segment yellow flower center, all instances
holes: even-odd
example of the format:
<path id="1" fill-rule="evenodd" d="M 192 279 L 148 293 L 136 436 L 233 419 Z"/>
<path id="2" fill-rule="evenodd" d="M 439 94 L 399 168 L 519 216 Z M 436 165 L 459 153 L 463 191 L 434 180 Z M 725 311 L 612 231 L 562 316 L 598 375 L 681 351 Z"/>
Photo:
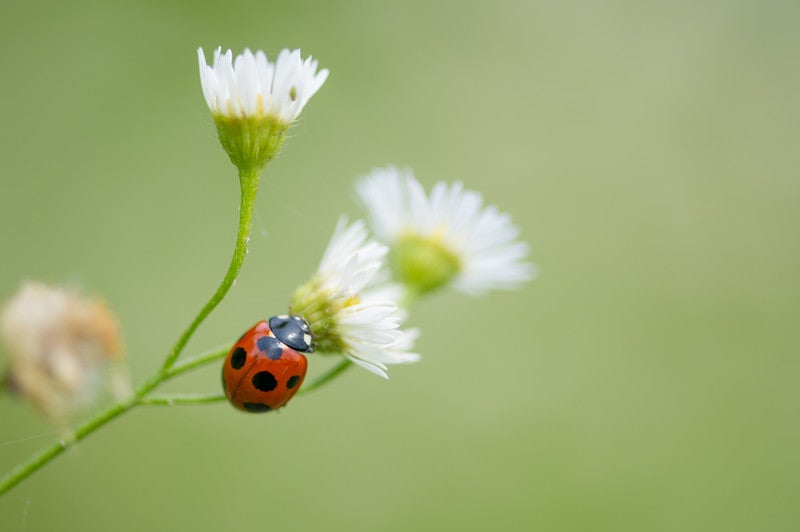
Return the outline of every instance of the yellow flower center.
<path id="1" fill-rule="evenodd" d="M 360 299 L 357 294 L 349 297 L 338 296 L 325 288 L 323 280 L 318 277 L 314 277 L 307 283 L 298 288 L 291 299 L 290 313 L 301 316 L 307 320 L 315 340 L 317 353 L 343 353 L 346 349 L 346 343 L 338 330 L 337 315 L 344 309 L 360 303 Z"/>
<path id="2" fill-rule="evenodd" d="M 429 236 L 424 236 L 411 232 L 403 233 L 398 240 L 393 253 L 393 266 L 398 277 L 411 291 L 419 295 L 429 292 L 449 283 L 455 275 L 461 271 L 462 265 L 459 256 L 448 248 L 443 242 L 443 230 Z"/>

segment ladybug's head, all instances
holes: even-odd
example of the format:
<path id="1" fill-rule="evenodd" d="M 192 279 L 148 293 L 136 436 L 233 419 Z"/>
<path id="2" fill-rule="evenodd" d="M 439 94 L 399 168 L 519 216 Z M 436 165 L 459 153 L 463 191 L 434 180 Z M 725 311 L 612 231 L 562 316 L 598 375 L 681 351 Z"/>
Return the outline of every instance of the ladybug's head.
<path id="1" fill-rule="evenodd" d="M 292 315 L 271 316 L 268 321 L 270 329 L 277 339 L 294 350 L 301 352 L 309 353 L 314 351 L 314 346 L 313 339 L 308 322 L 300 316 Z"/>

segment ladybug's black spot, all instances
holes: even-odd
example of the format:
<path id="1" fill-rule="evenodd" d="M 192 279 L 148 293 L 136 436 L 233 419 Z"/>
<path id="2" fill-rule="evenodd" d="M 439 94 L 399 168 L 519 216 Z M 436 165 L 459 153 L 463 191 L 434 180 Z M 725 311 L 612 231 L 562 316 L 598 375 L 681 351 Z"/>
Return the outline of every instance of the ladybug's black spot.
<path id="1" fill-rule="evenodd" d="M 294 375 L 289 378 L 287 382 L 287 388 L 290 389 L 294 388 L 300 380 L 300 376 L 296 375 Z"/>
<path id="2" fill-rule="evenodd" d="M 237 347 L 234 351 L 231 356 L 230 363 L 232 368 L 236 370 L 241 369 L 244 365 L 246 361 L 246 351 L 241 347 Z"/>
<path id="3" fill-rule="evenodd" d="M 273 390 L 277 387 L 277 381 L 275 377 L 271 372 L 267 371 L 261 371 L 252 376 L 252 383 L 254 387 L 260 391 L 265 392 L 269 392 Z"/>
<path id="4" fill-rule="evenodd" d="M 283 347 L 277 339 L 269 336 L 265 336 L 257 339 L 257 345 L 259 349 L 265 353 L 267 357 L 273 360 L 279 360 L 283 352 Z"/>
<path id="5" fill-rule="evenodd" d="M 269 405 L 262 403 L 252 403 L 246 402 L 242 405 L 248 412 L 255 413 L 261 413 L 270 411 L 272 409 Z"/>

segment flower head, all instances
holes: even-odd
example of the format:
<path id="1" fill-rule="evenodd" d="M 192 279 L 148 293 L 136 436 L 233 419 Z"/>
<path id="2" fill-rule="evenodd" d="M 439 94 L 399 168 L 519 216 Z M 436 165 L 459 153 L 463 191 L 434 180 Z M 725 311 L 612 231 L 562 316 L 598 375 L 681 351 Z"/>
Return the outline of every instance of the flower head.
<path id="1" fill-rule="evenodd" d="M 411 352 L 417 332 L 399 329 L 406 316 L 397 303 L 398 292 L 389 286 L 369 288 L 381 268 L 388 250 L 385 246 L 369 239 L 364 222 L 358 221 L 349 225 L 343 217 L 338 224 L 317 271 L 312 278 L 295 292 L 292 302 L 292 312 L 301 315 L 310 323 L 316 342 L 318 352 L 341 353 L 358 365 L 378 375 L 387 377 L 387 365 L 418 361 L 419 355 Z"/>
<path id="2" fill-rule="evenodd" d="M 318 62 L 311 57 L 302 60 L 300 50 L 281 50 L 275 63 L 270 62 L 264 52 L 259 50 L 254 54 L 248 49 L 234 59 L 232 51 L 228 49 L 223 55 L 221 47 L 216 49 L 212 66 L 207 65 L 203 50 L 199 47 L 198 54 L 201 82 L 204 96 L 218 129 L 220 141 L 235 165 L 240 168 L 257 169 L 276 155 L 285 137 L 286 131 L 297 118 L 308 101 L 319 89 L 325 81 L 329 73 L 327 69 L 317 70 Z"/>
<path id="3" fill-rule="evenodd" d="M 121 358 L 121 340 L 116 319 L 102 301 L 83 297 L 76 292 L 29 281 L 7 303 L 0 316 L 0 327 L 4 346 L 10 356 L 7 379 L 11 388 L 32 402 L 42 413 L 55 420 L 63 419 L 94 399 L 106 379 L 118 396 L 129 392 L 127 374 L 119 363 Z"/>
<path id="4" fill-rule="evenodd" d="M 302 60 L 300 50 L 281 50 L 275 63 L 271 63 L 263 51 L 259 50 L 254 55 L 248 48 L 234 60 L 230 49 L 225 52 L 219 47 L 215 52 L 212 66 L 207 65 L 202 48 L 198 49 L 201 81 L 204 95 L 212 114 L 234 118 L 270 118 L 288 126 L 295 120 L 308 101 L 324 83 L 329 73 L 327 69 L 317 70 L 318 62 L 311 57 Z"/>
<path id="5" fill-rule="evenodd" d="M 525 260 L 529 252 L 528 244 L 517 240 L 520 231 L 512 224 L 510 216 L 493 206 L 484 207 L 481 194 L 463 188 L 459 181 L 450 185 L 443 182 L 435 184 L 429 196 L 410 171 L 401 171 L 393 167 L 375 170 L 357 183 L 356 188 L 361 201 L 368 213 L 372 228 L 378 239 L 390 245 L 392 252 L 392 266 L 399 278 L 413 293 L 422 294 L 449 284 L 466 294 L 480 294 L 492 289 L 513 289 L 534 276 L 534 266 Z"/>

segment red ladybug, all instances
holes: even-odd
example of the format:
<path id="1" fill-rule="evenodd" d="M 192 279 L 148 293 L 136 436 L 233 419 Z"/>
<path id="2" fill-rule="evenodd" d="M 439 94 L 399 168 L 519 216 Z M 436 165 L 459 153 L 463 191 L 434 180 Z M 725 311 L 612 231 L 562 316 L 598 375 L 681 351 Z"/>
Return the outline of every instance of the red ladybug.
<path id="1" fill-rule="evenodd" d="M 237 409 L 257 413 L 275 410 L 285 405 L 293 396 L 301 386 L 307 371 L 307 361 L 305 356 L 300 353 L 313 353 L 313 341 L 308 322 L 299 316 L 273 316 L 267 321 L 259 321 L 243 335 L 232 348 L 224 363 L 222 377 L 223 386 L 228 399 Z"/>

